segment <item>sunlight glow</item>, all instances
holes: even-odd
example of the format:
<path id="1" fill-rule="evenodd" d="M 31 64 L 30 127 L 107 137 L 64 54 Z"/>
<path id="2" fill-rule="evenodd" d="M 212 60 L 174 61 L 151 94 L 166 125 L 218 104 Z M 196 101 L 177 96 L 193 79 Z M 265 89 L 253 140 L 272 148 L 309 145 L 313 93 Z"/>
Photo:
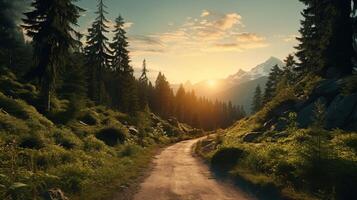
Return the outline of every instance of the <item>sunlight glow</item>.
<path id="1" fill-rule="evenodd" d="M 209 87 L 214 88 L 216 85 L 216 81 L 214 80 L 208 80 L 207 83 Z"/>

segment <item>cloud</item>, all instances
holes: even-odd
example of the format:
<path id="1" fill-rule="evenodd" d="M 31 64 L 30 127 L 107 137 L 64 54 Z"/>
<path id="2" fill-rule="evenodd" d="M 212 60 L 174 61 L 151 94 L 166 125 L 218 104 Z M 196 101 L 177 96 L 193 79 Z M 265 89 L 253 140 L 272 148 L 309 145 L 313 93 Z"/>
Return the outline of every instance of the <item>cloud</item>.
<path id="1" fill-rule="evenodd" d="M 160 33 L 152 34 L 148 36 L 140 35 L 130 36 L 129 39 L 134 54 L 156 54 L 161 53 L 166 55 L 183 56 L 193 56 L 205 54 L 209 51 L 236 51 L 241 52 L 245 50 L 259 48 L 263 48 L 269 45 L 266 40 L 266 38 L 256 33 L 252 33 L 245 31 L 241 31 L 245 28 L 242 21 L 242 16 L 237 13 L 220 13 L 204 10 L 198 18 L 192 17 L 187 17 L 184 23 L 176 28 L 176 30 Z"/>
<path id="2" fill-rule="evenodd" d="M 297 34 L 291 34 L 289 35 L 276 35 L 275 37 L 279 38 L 280 39 L 285 42 L 290 43 L 298 42 L 297 41 L 297 39 L 296 38 L 300 36 Z"/>
<path id="3" fill-rule="evenodd" d="M 133 22 L 125 22 L 124 27 L 123 25 L 124 30 L 125 28 L 126 30 L 131 28 L 134 24 Z"/>
<path id="4" fill-rule="evenodd" d="M 156 38 L 158 37 L 147 35 L 149 36 L 143 35 L 132 35 L 134 36 L 129 36 L 129 41 L 133 42 L 134 43 L 142 43 L 146 45 L 155 46 L 162 46 L 160 47 L 164 46 L 160 39 Z"/>
<path id="5" fill-rule="evenodd" d="M 237 39 L 238 42 L 245 42 L 243 43 L 250 42 L 263 42 L 267 39 L 266 38 L 258 35 L 254 33 L 240 33 L 235 35 Z"/>
<path id="6" fill-rule="evenodd" d="M 201 12 L 201 17 L 206 17 L 210 15 L 210 12 L 206 10 L 203 10 L 202 14 Z"/>

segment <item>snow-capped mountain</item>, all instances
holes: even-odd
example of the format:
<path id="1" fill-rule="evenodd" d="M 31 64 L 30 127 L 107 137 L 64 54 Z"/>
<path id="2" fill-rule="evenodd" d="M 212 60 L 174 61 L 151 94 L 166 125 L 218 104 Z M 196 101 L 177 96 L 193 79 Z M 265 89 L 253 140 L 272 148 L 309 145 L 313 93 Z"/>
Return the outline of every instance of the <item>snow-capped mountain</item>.
<path id="1" fill-rule="evenodd" d="M 193 84 L 189 81 L 183 84 L 184 88 L 188 91 L 194 90 L 198 96 L 203 96 L 212 99 L 216 99 L 226 101 L 230 100 L 236 104 L 245 105 L 243 106 L 249 107 L 250 101 L 255 89 L 258 84 L 264 87 L 270 72 L 273 67 L 277 64 L 281 69 L 285 64 L 279 59 L 275 57 L 271 57 L 263 63 L 258 65 L 247 71 L 240 69 L 239 68 L 238 72 L 225 78 L 215 80 L 215 86 L 213 89 L 208 83 L 210 81 L 206 80 Z M 171 85 L 175 92 L 176 92 L 180 85 Z"/>
<path id="2" fill-rule="evenodd" d="M 248 72 L 245 71 L 241 69 L 235 74 L 228 77 L 227 79 L 230 83 L 235 84 L 243 83 L 244 82 L 253 80 L 258 79 L 262 77 L 268 76 L 273 66 L 278 65 L 281 69 L 284 65 L 284 63 L 279 59 L 275 57 L 271 57 L 266 61 L 264 63 L 260 64 L 253 68 Z"/>
<path id="3" fill-rule="evenodd" d="M 264 88 L 272 68 L 277 64 L 281 69 L 285 64 L 279 59 L 275 57 L 271 57 L 263 63 L 258 65 L 247 71 L 240 69 L 239 68 L 238 72 L 225 78 L 215 80 L 215 88 L 210 87 L 208 80 L 202 81 L 198 83 L 194 84 L 187 82 L 183 85 L 187 91 L 194 90 L 197 96 L 203 96 L 213 100 L 230 101 L 234 104 L 239 105 L 243 105 L 248 113 L 250 111 L 250 107 L 255 88 L 259 85 Z M 175 91 L 178 89 L 179 85 L 172 85 Z"/>

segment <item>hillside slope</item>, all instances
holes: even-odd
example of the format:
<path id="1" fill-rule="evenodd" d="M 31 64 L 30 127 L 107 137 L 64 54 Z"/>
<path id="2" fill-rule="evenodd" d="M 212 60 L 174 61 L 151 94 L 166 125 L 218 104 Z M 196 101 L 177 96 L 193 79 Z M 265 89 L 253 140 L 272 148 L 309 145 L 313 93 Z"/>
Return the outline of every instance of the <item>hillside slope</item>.
<path id="1" fill-rule="evenodd" d="M 65 195 L 75 199 L 97 199 L 110 198 L 113 192 L 121 191 L 137 178 L 148 165 L 156 147 L 184 139 L 198 136 L 201 132 L 192 128 L 173 119 L 168 122 L 148 112 L 139 113 L 134 117 L 100 106 L 93 106 L 89 104 L 83 109 L 71 120 L 61 120 L 69 117 L 68 101 L 64 100 L 54 99 L 54 107 L 55 111 L 47 116 L 40 114 L 32 104 L 38 101 L 38 93 L 36 87 L 30 84 L 24 84 L 18 81 L 15 75 L 2 69 L 0 79 L 0 199 L 46 199 L 50 195 L 57 195 L 58 199 L 64 199 Z"/>
<path id="2" fill-rule="evenodd" d="M 213 167 L 227 172 L 239 180 L 255 187 L 256 193 L 264 196 L 263 192 L 277 193 L 285 199 L 357 199 L 357 194 L 353 186 L 357 181 L 357 120 L 356 116 L 357 110 L 357 100 L 356 75 L 337 80 L 323 80 L 318 77 L 308 75 L 302 81 L 295 85 L 281 89 L 274 99 L 255 115 L 240 121 L 216 137 L 203 142 L 198 145 L 197 152 L 210 161 Z"/>

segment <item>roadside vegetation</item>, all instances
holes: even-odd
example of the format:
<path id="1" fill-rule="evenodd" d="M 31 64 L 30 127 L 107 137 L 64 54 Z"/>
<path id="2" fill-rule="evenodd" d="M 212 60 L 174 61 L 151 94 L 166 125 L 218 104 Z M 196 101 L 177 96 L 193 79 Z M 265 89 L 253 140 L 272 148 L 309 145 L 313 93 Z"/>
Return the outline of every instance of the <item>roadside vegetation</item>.
<path id="1" fill-rule="evenodd" d="M 36 87 L 30 84 L 21 84 L 11 72 L 2 71 L 0 78 L 0 85 L 7 88 L 0 88 L 0 180 L 0 199 L 40 199 L 50 195 L 62 199 L 66 196 L 72 199 L 109 199 L 112 195 L 130 186 L 142 173 L 148 166 L 157 148 L 177 141 L 199 136 L 203 131 L 196 130 L 185 124 L 177 122 L 175 126 L 151 113 L 143 111 L 132 116 L 100 106 L 89 105 L 78 111 L 74 117 L 68 115 L 70 107 L 69 102 L 65 100 L 53 99 L 54 112 L 50 115 L 53 120 L 64 118 L 69 120 L 64 124 L 55 122 L 44 115 L 40 114 L 30 103 L 37 99 Z M 19 99 L 22 95 L 26 100 Z M 64 115 L 66 117 L 56 117 Z"/>
<path id="2" fill-rule="evenodd" d="M 296 101 L 304 97 L 309 97 L 314 93 L 314 89 L 319 87 L 323 81 L 320 77 L 308 76 L 298 84 L 279 90 L 273 99 L 254 115 L 241 120 L 230 128 L 220 131 L 214 136 L 197 144 L 196 153 L 205 158 L 215 170 L 223 171 L 236 178 L 237 182 L 242 181 L 249 186 L 247 190 L 258 196 L 263 196 L 269 194 L 288 199 L 353 199 L 357 198 L 354 186 L 357 182 L 357 132 L 345 128 L 352 124 L 347 123 L 344 127 L 328 129 L 326 122 L 330 113 L 326 109 L 325 102 L 318 100 L 313 104 L 312 113 L 312 119 L 308 126 L 302 128 L 298 121 L 299 114 L 291 107 L 286 107 L 287 102 Z M 355 79 L 351 78 L 345 79 L 340 91 L 346 91 Z M 355 95 L 355 88 L 352 93 L 350 92 L 343 94 L 347 96 Z M 337 116 L 342 113 L 332 113 Z"/>
<path id="3" fill-rule="evenodd" d="M 357 180 L 357 116 L 357 91 L 355 62 L 355 42 L 352 38 L 356 38 L 356 1 L 322 2 L 303 0 L 306 7 L 302 13 L 303 17 L 295 55 L 290 55 L 285 59 L 285 68 L 273 67 L 263 93 L 261 88 L 257 87 L 252 104 L 253 112 L 251 116 L 241 120 L 215 137 L 199 143 L 196 148 L 196 152 L 208 160 L 213 168 L 222 170 L 253 188 L 252 193 L 263 199 L 267 192 L 283 199 L 357 199 L 357 194 L 355 187 Z M 342 28 L 346 31 L 341 32 Z"/>

